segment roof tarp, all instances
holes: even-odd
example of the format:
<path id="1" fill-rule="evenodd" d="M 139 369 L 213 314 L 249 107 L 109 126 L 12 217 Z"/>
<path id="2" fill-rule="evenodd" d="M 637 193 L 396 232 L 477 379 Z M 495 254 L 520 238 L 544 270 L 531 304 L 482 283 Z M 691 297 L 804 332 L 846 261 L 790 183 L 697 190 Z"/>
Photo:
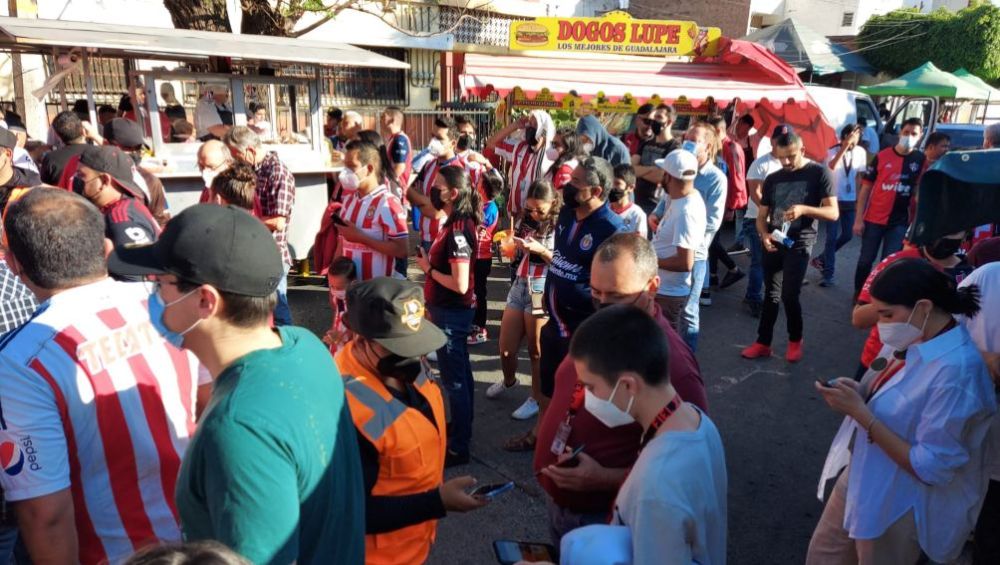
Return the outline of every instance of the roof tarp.
<path id="1" fill-rule="evenodd" d="M 638 100 L 647 100 L 655 95 L 669 102 L 684 97 L 697 104 L 709 95 L 722 105 L 736 98 L 752 104 L 761 100 L 784 101 L 790 98 L 800 103 L 807 100 L 806 92 L 793 69 L 761 46 L 733 40 L 717 58 L 704 58 L 691 63 L 670 62 L 650 57 L 621 57 L 594 55 L 587 58 L 516 56 L 496 56 L 470 53 L 465 55 L 464 69 L 459 78 L 464 91 L 482 96 L 494 91 L 504 96 L 518 87 L 531 96 L 547 89 L 558 99 L 571 92 L 583 98 L 594 98 L 600 93 L 614 100 L 628 94 Z"/>
<path id="2" fill-rule="evenodd" d="M 861 92 L 874 96 L 931 96 L 935 97 L 985 100 L 989 94 L 986 90 L 952 74 L 938 69 L 932 62 L 928 62 L 923 65 L 895 79 L 875 85 L 858 87 Z"/>
<path id="3" fill-rule="evenodd" d="M 833 43 L 822 35 L 792 18 L 788 18 L 778 24 L 761 29 L 744 37 L 743 40 L 763 45 L 793 67 L 802 71 L 809 71 L 817 75 L 823 75 L 849 71 L 868 74 L 875 74 L 876 70 L 859 55 L 851 52 L 844 46 Z"/>
<path id="4" fill-rule="evenodd" d="M 495 91 L 504 96 L 518 88 L 531 97 L 543 92 L 558 101 L 570 93 L 585 99 L 598 98 L 600 94 L 609 99 L 621 99 L 628 95 L 639 102 L 658 97 L 669 104 L 683 97 L 696 109 L 710 96 L 721 108 L 738 98 L 741 102 L 737 109 L 741 114 L 758 107 L 757 114 L 774 119 L 794 119 L 796 126 L 810 129 L 816 142 L 807 144 L 807 150 L 814 158 L 825 156 L 826 147 L 836 142 L 836 135 L 792 68 L 762 45 L 742 41 L 722 39 L 719 56 L 698 58 L 691 62 L 670 62 L 650 57 L 617 57 L 594 54 L 586 58 L 573 58 L 466 54 L 459 80 L 465 92 L 481 96 Z"/>
<path id="5" fill-rule="evenodd" d="M 987 90 L 988 98 L 991 102 L 1000 102 L 1000 90 L 997 89 L 988 84 L 987 82 L 963 68 L 961 68 L 953 73 L 956 76 L 980 88 Z"/>
<path id="6" fill-rule="evenodd" d="M 165 58 L 177 60 L 200 59 L 212 56 L 257 61 L 287 62 L 316 65 L 337 65 L 407 69 L 409 64 L 346 44 L 257 35 L 237 35 L 226 33 L 53 20 L 0 17 L 0 45 L 12 49 L 61 47 L 65 49 L 80 48 L 99 49 L 104 56 L 128 56 L 146 58 Z"/>

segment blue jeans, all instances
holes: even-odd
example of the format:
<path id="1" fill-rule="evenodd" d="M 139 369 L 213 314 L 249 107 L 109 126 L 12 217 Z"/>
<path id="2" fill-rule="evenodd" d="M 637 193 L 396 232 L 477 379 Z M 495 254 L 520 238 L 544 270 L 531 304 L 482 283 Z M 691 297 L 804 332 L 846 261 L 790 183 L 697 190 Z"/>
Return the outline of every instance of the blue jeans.
<path id="1" fill-rule="evenodd" d="M 890 226 L 884 226 L 865 221 L 862 236 L 862 244 L 855 274 L 855 296 L 859 293 L 871 272 L 875 261 L 878 256 L 881 246 L 881 259 L 885 259 L 889 255 L 901 250 L 907 227 L 906 225 Z"/>
<path id="2" fill-rule="evenodd" d="M 15 562 L 13 558 L 14 554 L 14 550 L 18 540 L 18 528 L 12 527 L 0 527 L 0 565 L 9 565 Z M 13 511 L 13 508 L 8 508 L 8 512 Z"/>
<path id="3" fill-rule="evenodd" d="M 763 268 L 762 264 L 763 248 L 757 231 L 755 218 L 745 218 L 742 223 L 742 227 L 739 237 L 750 252 L 750 266 L 747 279 L 747 287 L 745 295 L 745 301 L 761 304 L 763 300 Z"/>
<path id="4" fill-rule="evenodd" d="M 692 351 L 696 353 L 699 331 L 699 323 L 700 295 L 704 286 L 707 270 L 707 259 L 694 260 L 692 272 L 692 288 L 686 304 L 681 314 L 680 325 L 680 334 Z"/>
<path id="5" fill-rule="evenodd" d="M 283 264 L 283 275 L 277 288 L 277 303 L 274 310 L 274 322 L 276 326 L 287 326 L 292 325 L 292 317 L 287 295 L 288 284 L 287 280 L 290 267 L 288 264 Z"/>
<path id="6" fill-rule="evenodd" d="M 855 203 L 838 201 L 839 213 L 838 220 L 830 222 L 824 220 L 825 238 L 825 245 L 821 257 L 823 264 L 823 280 L 832 281 L 835 273 L 836 252 L 852 240 L 853 232 L 853 226 L 855 218 Z"/>
<path id="7" fill-rule="evenodd" d="M 448 429 L 448 450 L 461 456 L 469 454 L 472 432 L 474 383 L 467 345 L 467 339 L 470 332 L 474 313 L 474 308 L 446 308 L 427 306 L 431 319 L 445 334 L 447 338 L 446 344 L 437 350 L 438 364 L 442 381 L 446 390 L 450 408 L 451 419 Z"/>

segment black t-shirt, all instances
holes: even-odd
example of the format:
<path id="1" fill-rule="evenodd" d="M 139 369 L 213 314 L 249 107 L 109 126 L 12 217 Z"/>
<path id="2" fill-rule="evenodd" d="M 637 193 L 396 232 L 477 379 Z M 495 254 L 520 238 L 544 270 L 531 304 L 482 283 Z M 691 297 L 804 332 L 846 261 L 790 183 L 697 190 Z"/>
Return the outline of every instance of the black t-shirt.
<path id="1" fill-rule="evenodd" d="M 771 174 L 764 180 L 761 203 L 769 208 L 768 226 L 772 229 L 781 229 L 783 222 L 782 216 L 792 205 L 802 205 L 818 207 L 824 198 L 835 197 L 837 193 L 831 173 L 827 167 L 812 162 L 795 171 L 782 169 Z M 818 222 L 815 218 L 801 216 L 790 224 L 787 236 L 795 241 L 794 248 L 811 247 L 816 240 Z"/>
<path id="2" fill-rule="evenodd" d="M 40 170 L 40 174 L 42 182 L 59 187 L 59 182 L 64 171 L 70 160 L 84 152 L 91 145 L 85 144 L 73 144 L 51 151 L 44 156 Z"/>
<path id="3" fill-rule="evenodd" d="M 446 225 L 440 229 L 429 251 L 429 261 L 432 269 L 451 276 L 453 263 L 470 262 L 475 259 L 475 246 L 477 242 L 476 227 L 472 219 Z M 427 277 L 425 283 L 425 301 L 428 306 L 447 308 L 471 308 L 475 305 L 474 284 L 474 271 L 470 266 L 468 290 L 464 295 L 455 292 L 437 282 L 433 277 Z"/>
<path id="4" fill-rule="evenodd" d="M 672 151 L 681 148 L 675 139 L 671 138 L 663 144 L 654 139 L 643 144 L 639 153 L 641 166 L 655 166 L 655 160 L 663 158 Z M 657 183 L 653 183 L 642 178 L 637 178 L 635 192 L 635 203 L 648 214 L 654 210 L 660 201 L 656 196 Z"/>

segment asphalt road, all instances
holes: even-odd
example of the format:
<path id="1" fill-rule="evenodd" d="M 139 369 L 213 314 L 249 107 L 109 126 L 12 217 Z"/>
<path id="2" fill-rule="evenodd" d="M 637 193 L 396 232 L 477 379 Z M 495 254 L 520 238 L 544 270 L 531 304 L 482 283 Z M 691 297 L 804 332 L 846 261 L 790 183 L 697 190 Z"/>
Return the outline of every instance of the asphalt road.
<path id="1" fill-rule="evenodd" d="M 804 360 L 794 365 L 783 361 L 786 339 L 783 313 L 779 318 L 774 345 L 775 358 L 751 361 L 740 358 L 739 351 L 755 339 L 757 323 L 740 304 L 746 285 L 743 281 L 726 290 L 713 292 L 713 306 L 702 308 L 702 332 L 697 355 L 708 391 L 710 414 L 722 433 L 729 475 L 729 563 L 734 565 L 770 563 L 803 563 L 810 535 L 823 508 L 814 495 L 823 460 L 839 422 L 813 390 L 814 379 L 853 375 L 864 336 L 849 324 L 853 272 L 860 243 L 857 238 L 838 253 L 837 287 L 818 287 L 819 274 L 811 268 L 806 278 L 813 283 L 803 288 L 802 299 L 805 315 Z M 528 430 L 531 422 L 518 422 L 508 416 L 528 395 L 528 386 L 517 387 L 496 401 L 485 399 L 485 388 L 500 378 L 496 339 L 507 286 L 507 268 L 495 266 L 490 281 L 489 342 L 470 348 L 477 389 L 472 464 L 448 471 L 448 476 L 472 474 L 481 484 L 512 480 L 518 487 L 477 512 L 451 515 L 441 521 L 430 564 L 495 564 L 491 542 L 500 539 L 548 542 L 547 520 L 542 494 L 532 474 L 530 454 L 509 454 L 500 448 L 505 437 Z M 296 323 L 319 333 L 328 327 L 330 318 L 325 288 L 302 286 L 289 290 Z M 527 358 L 522 354 L 521 384 L 529 383 Z M 745 269 L 748 257 L 735 258 Z M 732 241 L 731 231 L 723 237 L 727 245 Z"/>

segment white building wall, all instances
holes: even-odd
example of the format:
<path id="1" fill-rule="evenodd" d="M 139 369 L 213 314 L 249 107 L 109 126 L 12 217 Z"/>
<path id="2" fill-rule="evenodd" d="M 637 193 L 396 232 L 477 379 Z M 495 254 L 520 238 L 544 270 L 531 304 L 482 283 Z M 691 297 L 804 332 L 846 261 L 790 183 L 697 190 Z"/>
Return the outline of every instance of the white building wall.
<path id="1" fill-rule="evenodd" d="M 870 17 L 904 7 L 915 7 L 918 0 L 753 0 L 751 4 L 751 20 L 755 14 L 763 15 L 764 25 L 772 25 L 787 18 L 792 17 L 802 24 L 825 36 L 855 35 Z M 843 26 L 845 13 L 854 13 L 853 20 L 849 26 Z"/>

